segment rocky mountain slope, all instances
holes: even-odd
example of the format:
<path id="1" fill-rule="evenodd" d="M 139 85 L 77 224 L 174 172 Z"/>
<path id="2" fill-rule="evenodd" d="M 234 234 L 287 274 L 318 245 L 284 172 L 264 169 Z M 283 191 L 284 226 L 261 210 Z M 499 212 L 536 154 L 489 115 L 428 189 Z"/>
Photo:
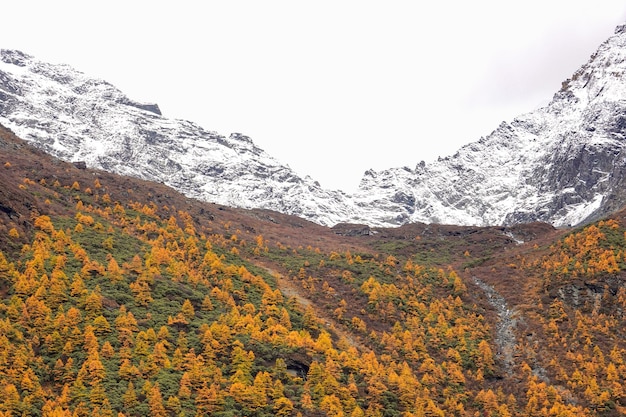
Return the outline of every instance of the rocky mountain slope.
<path id="1" fill-rule="evenodd" d="M 557 226 L 580 223 L 616 210 L 624 204 L 625 145 L 626 121 L 626 86 L 624 75 L 626 67 L 626 26 L 619 26 L 612 37 L 602 44 L 588 62 L 566 81 L 547 106 L 521 116 L 510 122 L 504 122 L 489 135 L 463 147 L 455 154 L 429 164 L 418 165 L 415 169 L 399 168 L 378 172 L 368 171 L 362 180 L 356 199 L 360 205 L 384 205 L 389 213 L 394 213 L 398 223 L 421 221 L 483 225 L 508 224 L 538 220 L 549 222 Z"/>
<path id="2" fill-rule="evenodd" d="M 540 220 L 559 226 L 582 223 L 619 209 L 626 201 L 624 193 L 624 148 L 626 89 L 623 79 L 626 57 L 626 30 L 622 25 L 564 85 L 547 106 L 502 124 L 489 135 L 463 147 L 454 155 L 412 168 L 395 168 L 378 172 L 366 172 L 356 193 L 350 196 L 338 191 L 325 190 L 310 177 L 302 178 L 258 147 L 247 137 L 237 134 L 226 137 L 207 130 L 191 122 L 164 118 L 156 105 L 136 103 L 107 82 L 93 79 L 67 66 L 46 64 L 18 51 L 1 50 L 0 55 L 0 122 L 45 151 L 67 160 L 84 160 L 88 166 L 168 184 L 189 196 L 230 206 L 265 208 L 299 216 L 327 226 L 341 222 L 364 223 L 374 226 L 395 226 L 411 222 L 442 223 L 465 225 L 501 225 Z"/>
<path id="3" fill-rule="evenodd" d="M 352 207 L 341 192 L 324 190 L 310 178 L 301 178 L 292 169 L 273 158 L 257 146 L 246 136 L 235 134 L 226 137 L 205 129 L 189 121 L 168 119 L 162 116 L 157 105 L 137 103 L 107 82 L 91 78 L 65 65 L 53 65 L 42 62 L 19 51 L 1 50 L 0 55 L 0 123 L 47 152 L 68 161 L 85 161 L 87 166 L 144 179 L 166 183 L 189 196 L 217 203 L 245 208 L 266 208 L 300 216 L 324 224 L 334 224 L 352 216 Z"/>

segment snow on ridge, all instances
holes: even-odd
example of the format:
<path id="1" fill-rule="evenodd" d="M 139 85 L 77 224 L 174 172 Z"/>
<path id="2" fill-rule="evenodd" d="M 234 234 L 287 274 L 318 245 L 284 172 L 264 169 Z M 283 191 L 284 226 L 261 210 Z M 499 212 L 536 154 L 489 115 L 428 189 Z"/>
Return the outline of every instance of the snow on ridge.
<path id="1" fill-rule="evenodd" d="M 455 154 L 423 165 L 408 175 L 401 167 L 377 172 L 371 171 L 364 177 L 356 194 L 357 200 L 373 203 L 372 195 L 384 194 L 388 200 L 396 201 L 395 209 L 398 215 L 408 217 L 410 221 L 439 222 L 469 225 L 496 225 L 537 220 L 546 221 L 558 226 L 580 223 L 603 210 L 603 196 L 615 193 L 619 167 L 625 164 L 617 155 L 624 146 L 626 135 L 626 119 L 620 115 L 626 113 L 626 32 L 618 30 L 618 34 L 603 43 L 590 61 L 574 74 L 548 105 L 503 123 L 488 136 L 464 146 Z M 571 185 L 574 177 L 584 184 L 562 192 Z M 406 194 L 410 197 L 394 198 L 398 193 Z M 390 184 L 391 177 L 397 179 L 396 184 Z M 593 164 L 602 165 L 602 170 Z"/>
<path id="2" fill-rule="evenodd" d="M 3 50 L 0 71 L 0 91 L 9 90 L 10 84 L 21 87 L 12 91 L 0 114 L 0 122 L 46 151 L 67 160 L 85 160 L 88 166 L 166 183 L 192 197 L 227 205 L 251 208 L 256 207 L 267 208 L 299 215 L 322 224 L 333 225 L 340 220 L 355 215 L 346 195 L 340 192 L 323 190 L 310 178 L 302 179 L 291 169 L 255 145 L 251 139 L 237 133 L 226 137 L 204 129 L 192 122 L 169 119 L 144 109 L 107 82 L 90 78 L 68 66 L 46 64 L 20 52 Z"/>
<path id="3" fill-rule="evenodd" d="M 587 64 L 580 68 L 547 105 L 501 124 L 489 135 L 462 147 L 454 155 L 410 169 L 405 167 L 366 172 L 353 195 L 324 189 L 310 177 L 302 177 L 255 145 L 250 138 L 236 133 L 226 137 L 204 129 L 193 122 L 164 118 L 156 105 L 136 103 L 105 81 L 92 79 L 68 66 L 45 64 L 17 51 L 0 50 L 0 92 L 7 97 L 0 110 L 0 122 L 46 151 L 68 160 L 84 159 L 89 166 L 166 183 L 191 197 L 222 204 L 247 208 L 265 208 L 296 215 L 327 226 L 341 222 L 364 223 L 373 226 L 398 226 L 408 222 L 443 223 L 463 225 L 504 225 L 537 220 L 550 222 L 557 226 L 579 223 L 602 212 L 607 196 L 617 194 L 621 166 L 626 164 L 620 157 L 626 135 L 626 84 L 626 31 L 617 31 L 615 35 L 602 44 Z"/>

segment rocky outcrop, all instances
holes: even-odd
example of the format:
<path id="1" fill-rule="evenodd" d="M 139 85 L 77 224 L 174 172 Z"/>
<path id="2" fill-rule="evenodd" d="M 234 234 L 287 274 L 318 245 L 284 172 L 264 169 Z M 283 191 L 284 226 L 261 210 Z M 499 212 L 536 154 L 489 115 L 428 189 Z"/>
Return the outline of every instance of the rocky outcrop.
<path id="1" fill-rule="evenodd" d="M 339 223 L 331 228 L 334 233 L 343 236 L 368 236 L 374 234 L 374 232 L 368 225 L 360 224 Z"/>
<path id="2" fill-rule="evenodd" d="M 620 301 L 620 294 L 626 286 L 626 282 L 623 278 L 616 276 L 606 276 L 598 278 L 585 280 L 576 280 L 558 285 L 554 284 L 548 288 L 549 300 L 561 300 L 564 304 L 587 313 L 615 315 L 623 316 L 625 314 Z"/>

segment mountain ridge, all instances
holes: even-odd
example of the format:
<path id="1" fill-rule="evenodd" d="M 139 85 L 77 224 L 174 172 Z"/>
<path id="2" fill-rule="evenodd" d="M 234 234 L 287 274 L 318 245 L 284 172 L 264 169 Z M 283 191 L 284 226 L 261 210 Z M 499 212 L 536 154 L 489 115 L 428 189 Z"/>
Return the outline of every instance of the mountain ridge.
<path id="1" fill-rule="evenodd" d="M 324 189 L 310 177 L 301 177 L 293 170 L 270 156 L 245 135 L 235 134 L 226 137 L 205 129 L 192 122 L 164 118 L 156 104 L 137 103 L 105 81 L 92 79 L 66 65 L 45 64 L 19 51 L 0 50 L 0 122 L 43 149 L 66 160 L 83 160 L 90 166 L 168 184 L 191 197 L 242 208 L 265 208 L 299 216 L 326 226 L 342 223 L 360 223 L 372 226 L 395 226 L 415 222 L 467 225 L 509 225 L 522 222 L 545 221 L 557 226 L 576 225 L 598 218 L 620 207 L 626 200 L 623 190 L 626 163 L 623 157 L 626 124 L 620 116 L 626 108 L 621 97 L 626 97 L 622 76 L 625 71 L 626 35 L 623 24 L 563 86 L 548 105 L 501 124 L 490 134 L 462 147 L 453 155 L 426 164 L 420 163 L 413 169 L 405 167 L 366 171 L 356 192 L 349 195 L 344 192 Z"/>
<path id="2" fill-rule="evenodd" d="M 461 148 L 455 154 L 418 167 L 414 170 L 398 168 L 368 174 L 358 190 L 374 193 L 382 188 L 386 189 L 390 201 L 398 201 L 396 212 L 410 221 L 440 221 L 450 219 L 462 224 L 508 224 L 536 220 L 549 222 L 557 226 L 574 225 L 599 217 L 619 207 L 624 201 L 621 190 L 624 160 L 618 156 L 623 152 L 624 125 L 621 120 L 626 94 L 623 80 L 626 44 L 624 26 L 618 26 L 614 35 L 602 44 L 587 63 L 580 68 L 546 106 L 519 116 L 510 122 L 503 122 L 490 134 Z M 411 203 L 402 205 L 402 199 Z M 398 198 L 391 193 L 401 193 Z"/>
<path id="3" fill-rule="evenodd" d="M 324 190 L 309 177 L 301 178 L 289 167 L 280 163 L 257 146 L 245 135 L 235 134 L 225 137 L 189 121 L 168 119 L 161 116 L 157 105 L 136 103 L 105 81 L 94 80 L 67 66 L 42 63 L 21 52 L 2 50 L 0 64 L 0 121 L 25 139 L 48 152 L 63 159 L 85 161 L 87 165 L 123 174 L 166 183 L 192 197 L 244 208 L 261 207 L 318 219 L 318 223 L 333 224 L 339 221 L 338 213 L 344 213 L 350 207 L 344 204 L 340 209 L 335 202 L 345 199 L 342 192 Z M 310 196 L 303 202 L 302 195 Z M 326 210 L 317 210 L 328 206 Z"/>

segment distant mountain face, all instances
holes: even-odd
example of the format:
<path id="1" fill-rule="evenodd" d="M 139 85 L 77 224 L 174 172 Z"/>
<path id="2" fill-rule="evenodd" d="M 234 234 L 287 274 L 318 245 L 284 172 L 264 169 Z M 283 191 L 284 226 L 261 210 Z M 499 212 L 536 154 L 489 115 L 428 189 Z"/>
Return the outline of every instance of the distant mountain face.
<path id="1" fill-rule="evenodd" d="M 330 226 L 354 215 L 349 199 L 341 192 L 324 190 L 310 178 L 301 178 L 289 167 L 280 163 L 254 144 L 248 137 L 238 134 L 225 137 L 207 130 L 189 121 L 168 119 L 162 116 L 157 105 L 136 103 L 109 83 L 91 78 L 65 65 L 53 65 L 41 62 L 19 51 L 0 50 L 0 123 L 10 128 L 19 136 L 49 153 L 68 161 L 85 161 L 88 166 L 122 174 L 165 183 L 189 196 L 221 204 L 246 208 L 265 208 L 296 215 Z"/>
<path id="2" fill-rule="evenodd" d="M 395 226 L 410 222 L 443 223 L 463 225 L 507 225 L 538 220 L 559 226 L 579 224 L 616 210 L 626 204 L 626 84 L 624 77 L 626 66 L 626 26 L 620 26 L 583 67 L 564 83 L 549 105 L 502 124 L 489 135 L 463 147 L 454 155 L 414 168 L 395 168 L 378 172 L 367 170 L 355 195 L 323 189 L 311 177 L 302 178 L 258 147 L 246 136 L 235 134 L 225 137 L 187 121 L 170 119 L 162 116 L 157 105 L 136 103 L 107 82 L 93 79 L 67 66 L 46 64 L 18 51 L 0 50 L 0 123 L 47 152 L 66 160 L 85 161 L 88 166 L 168 184 L 191 197 L 242 208 L 265 208 L 299 216 L 324 225 L 333 225 L 340 222 L 364 223 L 374 226 Z"/>
<path id="3" fill-rule="evenodd" d="M 617 28 L 614 35 L 600 46 L 591 59 L 566 81 L 547 106 L 523 115 L 508 123 L 503 123 L 488 136 L 465 146 L 452 156 L 427 164 L 418 165 L 415 169 L 399 168 L 366 173 L 354 198 L 362 205 L 384 205 L 402 222 L 436 222 L 457 224 L 492 225 L 512 224 L 537 220 L 551 223 L 556 226 L 575 225 L 599 217 L 622 207 L 626 202 L 626 25 Z"/>

